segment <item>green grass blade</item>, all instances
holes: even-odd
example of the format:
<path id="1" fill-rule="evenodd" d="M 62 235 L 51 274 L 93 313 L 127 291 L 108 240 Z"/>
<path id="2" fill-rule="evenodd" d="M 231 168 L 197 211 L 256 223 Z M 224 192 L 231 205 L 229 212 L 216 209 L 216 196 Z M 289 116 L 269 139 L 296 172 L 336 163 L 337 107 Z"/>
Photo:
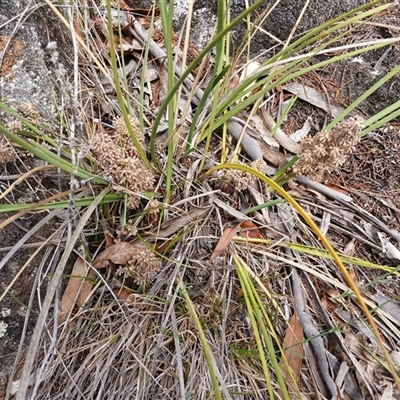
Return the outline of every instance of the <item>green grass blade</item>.
<path id="1" fill-rule="evenodd" d="M 0 204 L 0 213 L 16 212 L 27 209 L 33 206 L 35 204 L 31 204 Z M 69 200 L 59 201 L 53 203 L 49 203 L 41 205 L 33 209 L 37 211 L 45 210 L 62 209 L 67 209 L 69 205 Z M 88 206 L 93 203 L 96 197 L 89 196 L 84 198 L 76 198 L 74 204 L 76 208 L 84 207 Z M 102 199 L 102 204 L 114 203 L 123 199 L 123 195 L 109 194 Z"/>
<path id="2" fill-rule="evenodd" d="M 198 170 L 202 170 L 211 142 L 212 136 L 214 130 L 213 125 L 217 112 L 220 91 L 221 89 L 221 81 L 217 80 L 214 88 L 214 92 L 212 100 L 212 106 L 210 119 L 210 123 L 207 130 L 206 137 L 206 141 L 203 152 L 203 156 Z M 218 41 L 216 44 L 215 74 L 217 76 L 221 74 L 223 70 L 223 65 L 225 56 L 227 57 L 230 55 L 225 53 L 225 43 L 229 40 L 230 36 L 230 31 L 228 31 L 222 40 Z M 226 27 L 225 21 L 226 9 L 226 5 L 225 0 L 221 0 L 218 2 L 217 19 L 217 35 L 222 32 L 223 32 Z"/>
<path id="3" fill-rule="evenodd" d="M 183 296 L 185 300 L 189 310 L 189 312 L 196 326 L 205 356 L 211 379 L 214 392 L 215 399 L 219 400 L 223 399 L 220 389 L 215 369 L 216 368 L 213 356 L 204 333 L 204 331 L 201 323 L 194 306 L 182 283 L 181 284 L 181 289 L 183 292 Z"/>
<path id="4" fill-rule="evenodd" d="M 348 107 L 327 125 L 326 130 L 330 130 L 339 122 L 343 119 L 353 110 L 358 106 L 373 93 L 377 90 L 389 80 L 395 76 L 400 72 L 400 65 L 398 65 L 383 77 L 370 88 L 366 91 Z"/>
<path id="5" fill-rule="evenodd" d="M 173 16 L 173 1 L 169 1 L 168 8 L 166 1 L 160 1 L 160 11 L 163 29 L 165 33 L 164 37 L 167 56 L 168 92 L 172 94 L 172 95 L 168 103 L 167 114 L 168 112 L 168 147 L 167 160 L 166 183 L 166 193 L 164 201 L 168 205 L 172 195 L 172 181 L 174 154 L 174 142 L 173 138 L 175 127 L 175 116 L 177 100 L 177 96 L 173 89 L 175 85 L 175 76 L 173 54 L 172 34 L 173 30 L 171 14 Z"/>
<path id="6" fill-rule="evenodd" d="M 383 125 L 392 121 L 396 118 L 400 116 L 400 101 L 397 102 L 378 113 L 366 121 L 364 121 L 363 125 L 366 125 L 369 121 L 371 124 L 364 129 L 362 131 L 360 135 L 362 137 L 366 136 L 370 132 L 374 130 L 378 129 L 383 126 Z M 375 123 L 371 123 L 373 120 L 377 121 Z"/>
<path id="7" fill-rule="evenodd" d="M 216 77 L 211 80 L 204 92 L 204 94 L 199 103 L 192 121 L 187 140 L 188 142 L 185 155 L 187 156 L 194 147 L 191 147 L 192 142 L 194 133 L 197 128 L 197 122 L 200 115 L 202 113 L 209 96 L 215 87 L 215 85 L 219 83 L 225 76 L 229 71 L 231 69 L 231 65 L 227 65 Z"/>
<path id="8" fill-rule="evenodd" d="M 32 141 L 30 142 L 9 131 L 0 124 L 0 133 L 2 133 L 11 141 L 17 144 L 37 157 L 72 175 L 79 177 L 86 180 L 105 185 L 110 184 L 106 180 L 83 169 L 75 166 L 71 163 L 54 154 L 49 150 L 37 143 Z"/>
<path id="9" fill-rule="evenodd" d="M 155 120 L 152 132 L 152 136 L 155 137 L 157 132 L 160 121 L 170 102 L 174 95 L 178 90 L 180 86 L 189 75 L 194 69 L 201 61 L 213 48 L 217 43 L 224 39 L 225 35 L 230 31 L 246 17 L 246 15 L 257 9 L 265 0 L 258 0 L 250 6 L 237 17 L 234 19 L 230 25 L 226 27 L 211 40 L 208 44 L 199 54 L 192 62 L 177 81 L 167 97 L 164 103 L 161 107 Z"/>
<path id="10" fill-rule="evenodd" d="M 265 380 L 268 388 L 269 399 L 275 399 L 275 395 L 269 370 L 267 361 L 265 355 L 263 344 L 269 341 L 268 335 L 262 339 L 260 334 L 259 325 L 263 325 L 263 321 L 260 318 L 259 305 L 255 301 L 250 281 L 250 278 L 243 267 L 238 258 L 234 256 L 234 260 L 237 266 L 237 272 L 247 307 L 248 313 L 258 350 L 258 354 L 261 362 Z"/>
<path id="11" fill-rule="evenodd" d="M 143 65 L 141 74 L 139 96 L 138 113 L 139 119 L 139 123 L 141 131 L 144 132 L 144 103 L 145 95 L 146 73 L 146 69 L 149 57 L 150 51 L 150 40 L 152 36 L 155 16 L 155 11 L 156 7 L 153 4 L 152 10 L 149 30 L 148 31 L 148 39 L 146 42 L 145 50 L 143 56 L 143 61 L 142 65 Z"/>
<path id="12" fill-rule="evenodd" d="M 292 97 L 286 107 L 284 111 L 277 121 L 270 133 L 271 136 L 274 136 L 277 130 L 281 125 L 294 105 L 297 100 L 298 96 L 297 95 L 293 97 Z"/>
<path id="13" fill-rule="evenodd" d="M 114 43 L 112 19 L 111 8 L 110 2 L 107 2 L 107 25 L 109 34 L 109 38 L 108 42 L 110 47 L 110 57 L 113 73 L 114 83 L 116 91 L 119 106 L 127 128 L 131 138 L 141 159 L 150 171 L 154 171 L 153 167 L 147 158 L 146 154 L 141 144 L 137 138 L 129 118 L 127 107 L 128 103 L 129 104 L 123 96 L 119 80 L 118 70 L 117 63 L 117 55 Z"/>
<path id="14" fill-rule="evenodd" d="M 390 356 L 374 319 L 361 293 L 356 284 L 353 280 L 350 274 L 344 266 L 339 256 L 331 244 L 322 233 L 316 224 L 308 214 L 293 197 L 275 182 L 259 171 L 256 170 L 245 165 L 226 163 L 211 168 L 206 174 L 210 174 L 220 169 L 236 169 L 249 172 L 256 177 L 270 186 L 282 197 L 289 202 L 292 206 L 306 222 L 319 238 L 333 258 L 345 280 L 347 284 L 354 294 L 360 307 L 363 311 L 372 329 L 388 364 L 394 380 L 400 387 L 400 378 L 397 374 L 396 369 Z"/>
<path id="15" fill-rule="evenodd" d="M 330 64 L 337 62 L 346 58 L 354 57 L 365 52 L 385 46 L 387 44 L 383 42 L 373 45 L 331 58 L 321 62 L 291 73 L 287 73 L 286 66 L 272 73 L 270 77 L 265 78 L 258 86 L 262 86 L 276 76 L 281 75 L 277 80 L 265 86 L 256 93 L 250 96 L 242 102 L 237 105 L 232 107 L 229 111 L 221 116 L 214 124 L 214 129 L 216 129 L 223 125 L 227 120 L 236 115 L 245 108 L 251 105 L 276 87 L 284 84 L 298 77 L 314 70 L 322 68 Z M 235 101 L 239 98 L 237 97 L 223 101 L 225 102 L 220 106 L 218 111 L 222 112 L 232 105 L 231 101 Z"/>
<path id="16" fill-rule="evenodd" d="M 256 101 L 266 93 L 274 88 L 311 71 L 346 58 L 351 57 L 393 42 L 389 40 L 383 43 L 378 43 L 375 48 L 374 45 L 364 47 L 342 55 L 334 57 L 314 65 L 304 68 L 300 68 L 302 64 L 306 63 L 310 58 L 342 37 L 347 33 L 341 33 L 329 40 L 325 40 L 322 44 L 303 59 L 294 60 L 280 68 L 276 70 L 275 63 L 282 59 L 286 64 L 288 59 L 299 51 L 310 46 L 318 40 L 350 25 L 384 10 L 389 6 L 385 5 L 357 14 L 358 12 L 367 7 L 363 6 L 324 23 L 299 39 L 261 65 L 258 72 L 253 74 L 236 87 L 221 103 L 217 112 L 218 115 L 232 105 L 238 102 L 244 96 L 257 88 L 263 88 L 254 95 L 251 96 L 245 101 L 238 104 L 229 114 L 224 116 L 223 120 L 213 126 L 216 129 L 228 119 Z M 352 18 L 344 19 L 355 13 L 356 13 Z M 273 78 L 281 76 L 274 82 L 272 82 Z M 374 3 L 370 3 L 368 8 Z"/>

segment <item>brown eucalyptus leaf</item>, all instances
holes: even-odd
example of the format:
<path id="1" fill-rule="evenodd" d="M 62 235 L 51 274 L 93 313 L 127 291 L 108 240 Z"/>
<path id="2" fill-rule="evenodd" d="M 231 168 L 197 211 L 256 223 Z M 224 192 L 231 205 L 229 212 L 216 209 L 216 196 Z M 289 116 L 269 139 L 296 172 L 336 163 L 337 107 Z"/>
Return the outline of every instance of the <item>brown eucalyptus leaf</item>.
<path id="1" fill-rule="evenodd" d="M 236 224 L 238 225 L 225 229 L 213 253 L 210 259 L 210 263 L 213 263 L 216 258 L 225 250 L 238 230 L 240 226 L 240 224 Z"/>
<path id="2" fill-rule="evenodd" d="M 68 283 L 61 300 L 59 315 L 58 316 L 59 322 L 64 322 L 75 306 L 83 304 L 88 298 L 93 286 L 87 278 L 93 277 L 93 272 L 85 263 L 81 258 L 78 258 L 75 263 Z"/>
<path id="3" fill-rule="evenodd" d="M 126 263 L 131 260 L 138 251 L 137 245 L 125 242 L 121 242 L 111 246 L 101 253 L 96 259 L 93 264 L 94 268 L 103 268 L 108 266 L 110 262 L 122 265 Z"/>
<path id="4" fill-rule="evenodd" d="M 251 221 L 243 221 L 240 225 L 241 229 L 241 233 L 243 237 L 251 238 L 262 239 L 261 233 L 260 232 L 257 226 Z"/>
<path id="5" fill-rule="evenodd" d="M 298 388 L 304 351 L 303 345 L 304 335 L 302 326 L 296 313 L 294 313 L 289 323 L 283 343 L 284 355 L 280 361 L 279 365 L 280 365 L 283 376 L 284 376 L 288 386 L 289 396 L 290 399 L 295 400 L 299 399 L 296 388 Z M 282 392 L 279 388 L 278 391 L 282 397 L 283 396 Z"/>
<path id="6" fill-rule="evenodd" d="M 129 11 L 133 9 L 130 6 L 126 4 L 124 0 L 118 0 L 119 6 L 120 9 L 125 11 Z"/>
<path id="7" fill-rule="evenodd" d="M 113 290 L 118 299 L 125 301 L 129 304 L 132 303 L 132 300 L 135 293 L 131 290 L 126 288 L 119 288 Z"/>

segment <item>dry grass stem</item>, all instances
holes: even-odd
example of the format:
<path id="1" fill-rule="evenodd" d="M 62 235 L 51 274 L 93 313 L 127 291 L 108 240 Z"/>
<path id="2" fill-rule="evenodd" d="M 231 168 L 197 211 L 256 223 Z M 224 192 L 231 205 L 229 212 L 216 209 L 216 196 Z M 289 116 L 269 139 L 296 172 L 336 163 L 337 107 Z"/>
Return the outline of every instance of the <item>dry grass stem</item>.
<path id="1" fill-rule="evenodd" d="M 42 136 L 23 125 L 31 139 L 60 155 L 61 161 L 103 176 L 111 184 L 106 188 L 53 172 L 58 168 L 38 165 L 28 157 L 15 160 L 13 147 L 0 135 L 0 166 L 5 171 L 0 183 L 2 205 L 15 204 L 28 188 L 34 195 L 29 208 L 0 220 L 0 238 L 26 228 L 16 245 L 3 244 L 9 250 L 0 264 L 11 278 L 5 284 L 3 300 L 17 300 L 20 312 L 28 310 L 18 353 L 1 398 L 9 400 L 82 399 L 189 399 L 263 400 L 269 398 L 310 399 L 314 398 L 387 400 L 400 397 L 376 339 L 348 282 L 342 276 L 347 270 L 372 314 L 398 369 L 400 330 L 398 297 L 400 225 L 398 215 L 399 175 L 390 163 L 400 164 L 397 130 L 375 133 L 374 152 L 371 157 L 371 136 L 360 141 L 361 121 L 347 117 L 330 131 L 321 130 L 327 110 L 310 116 L 308 108 L 300 109 L 319 131 L 297 143 L 288 132 L 297 130 L 297 116 L 278 117 L 290 93 L 279 86 L 262 95 L 262 109 L 251 104 L 207 136 L 215 87 L 221 91 L 216 106 L 229 99 L 231 72 L 221 60 L 219 81 L 213 81 L 216 58 L 213 53 L 199 62 L 176 94 L 176 108 L 171 119 L 159 111 L 169 94 L 167 52 L 173 51 L 176 80 L 187 70 L 187 63 L 200 52 L 190 44 L 190 25 L 181 41 L 171 32 L 173 50 L 167 48 L 158 10 L 137 9 L 134 1 L 103 2 L 74 0 L 68 7 L 68 34 L 75 35 L 70 55 L 78 69 L 60 70 L 61 48 L 50 54 L 50 63 L 57 69 L 62 101 L 60 130 Z M 321 248 L 321 238 L 306 223 L 308 215 L 319 227 L 346 267 L 339 271 L 331 253 Z M 36 245 L 39 241 L 52 243 L 45 255 L 39 250 L 20 268 L 18 253 Z M 14 293 L 24 269 L 34 282 L 29 299 Z M 289 62 L 285 57 L 265 66 L 254 84 L 264 79 Z M 237 99 L 215 115 L 215 124 L 243 100 L 264 89 L 260 88 Z M 319 42 L 290 55 L 289 63 L 310 58 Z M 45 199 L 64 200 L 72 193 L 66 211 L 53 211 Z M 359 45 L 346 37 L 335 43 L 334 52 L 343 52 Z M 21 122 L 9 120 L 7 128 L 21 136 Z M 137 149 L 123 117 L 129 116 Z M 95 202 L 78 206 L 76 202 L 93 196 Z M 374 25 L 366 25 L 368 38 L 376 33 Z M 114 42 L 116 65 L 111 60 L 110 45 Z M 22 178 L 11 185 L 9 172 Z M 109 10 L 113 18 L 112 30 L 106 19 Z M 190 5 L 188 21 L 197 14 Z M 327 56 L 329 49 L 320 49 L 319 57 Z M 228 60 L 237 69 L 242 60 Z M 202 99 L 209 83 L 212 87 L 207 98 Z M 195 127 L 192 138 L 187 137 L 191 124 Z M 298 174 L 297 185 L 286 185 Z M 191 123 L 198 107 L 200 119 Z M 48 209 L 36 210 L 36 205 L 48 205 Z M 387 197 L 379 195 L 388 184 Z M 283 121 L 278 130 L 273 119 Z M 272 183 L 259 173 L 272 176 Z M 28 269 L 35 261 L 40 266 Z M 260 15 L 265 19 L 272 10 Z M 46 50 L 55 51 L 54 43 Z M 115 83 L 110 77 L 119 74 Z"/>

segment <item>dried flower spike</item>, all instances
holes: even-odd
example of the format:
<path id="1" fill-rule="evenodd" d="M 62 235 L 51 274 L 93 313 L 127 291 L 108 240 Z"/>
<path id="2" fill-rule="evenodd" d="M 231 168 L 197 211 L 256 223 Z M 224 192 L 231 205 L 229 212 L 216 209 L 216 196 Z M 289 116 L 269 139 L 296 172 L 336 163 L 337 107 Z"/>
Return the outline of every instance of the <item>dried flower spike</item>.
<path id="1" fill-rule="evenodd" d="M 127 190 L 129 194 L 127 206 L 132 209 L 138 208 L 140 200 L 140 196 L 147 190 L 154 186 L 154 176 L 139 157 L 138 153 L 133 143 L 129 133 L 122 119 L 121 118 L 115 121 L 116 129 L 116 135 L 112 136 L 105 133 L 99 133 L 92 139 L 91 148 L 99 163 L 101 169 L 106 177 L 111 177 L 114 183 L 114 188 L 118 194 Z M 133 119 L 131 122 L 137 136 L 139 142 L 144 143 L 144 138 L 142 134 L 139 130 Z"/>
<path id="2" fill-rule="evenodd" d="M 161 270 L 162 266 L 161 260 L 152 252 L 147 248 L 141 244 L 140 248 L 138 245 L 138 252 L 134 256 L 128 263 L 127 269 L 128 275 L 132 277 L 138 284 L 144 287 L 148 286 L 155 278 L 159 271 Z"/>
<path id="3" fill-rule="evenodd" d="M 299 156 L 299 160 L 293 168 L 295 173 L 305 175 L 317 181 L 323 181 L 329 173 L 331 171 L 340 167 L 345 162 L 347 157 L 354 149 L 360 139 L 360 134 L 362 127 L 359 120 L 355 118 L 349 118 L 337 124 L 331 131 L 321 131 L 311 138 L 307 138 L 302 141 Z"/>
<path id="4" fill-rule="evenodd" d="M 0 135 L 0 164 L 3 164 L 14 161 L 15 158 L 12 146 L 8 143 L 7 139 L 2 135 Z"/>
<path id="5" fill-rule="evenodd" d="M 233 169 L 222 170 L 220 177 L 221 181 L 225 184 L 228 184 L 236 189 L 236 190 L 241 191 L 246 189 L 254 184 L 256 179 L 253 175 L 245 171 Z M 244 164 L 238 161 L 238 164 L 244 165 Z"/>

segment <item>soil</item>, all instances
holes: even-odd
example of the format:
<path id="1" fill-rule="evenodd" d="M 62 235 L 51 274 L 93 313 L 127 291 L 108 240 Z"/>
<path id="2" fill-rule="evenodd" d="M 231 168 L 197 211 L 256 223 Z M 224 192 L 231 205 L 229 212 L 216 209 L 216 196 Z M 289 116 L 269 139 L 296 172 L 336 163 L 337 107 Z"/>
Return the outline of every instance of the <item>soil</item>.
<path id="1" fill-rule="evenodd" d="M 21 103 L 31 103 L 38 107 L 40 118 L 50 125 L 55 124 L 56 114 L 53 102 L 54 67 L 46 47 L 49 42 L 56 41 L 60 52 L 60 60 L 66 68 L 70 70 L 71 50 L 68 34 L 45 4 L 33 11 L 13 35 L 14 25 L 5 23 L 22 12 L 29 1 L 0 0 L 0 51 L 7 47 L 0 71 L 0 78 L 9 89 L 0 93 L 1 100 L 20 110 Z M 394 229 L 400 230 L 399 175 L 399 124 L 394 123 L 361 142 L 356 152 L 341 171 L 331 176 L 330 182 L 347 190 L 370 212 Z M 18 279 L 11 292 L 0 304 L 0 322 L 5 329 L 0 340 L 0 386 L 17 353 L 22 333 L 26 328 L 26 338 L 22 347 L 26 346 L 34 326 L 41 292 L 35 292 L 38 284 L 38 277 L 45 280 L 46 271 L 43 264 L 44 257 L 35 257 Z M 400 50 L 398 43 L 389 48 L 380 49 L 363 56 L 359 62 L 348 60 L 307 77 L 307 82 L 323 92 L 329 84 L 329 94 L 336 100 L 345 105 L 349 104 L 395 66 L 399 64 Z M 310 4 L 295 34 L 303 33 L 324 21 L 365 3 L 361 0 L 323 2 L 314 0 Z M 282 41 L 289 35 L 301 11 L 302 4 L 288 0 L 283 0 L 265 21 L 262 27 Z M 217 1 L 199 0 L 195 2 L 195 19 L 193 23 L 193 42 L 202 46 L 215 19 Z M 400 99 L 400 81 L 397 76 L 377 91 L 361 106 L 360 111 L 369 116 Z M 7 248 L 14 246 L 23 235 L 43 218 L 40 214 L 31 214 L 0 230 L 0 240 L 3 255 Z M 286 122 L 286 128 L 294 130 L 300 128 L 308 116 L 312 116 L 316 131 L 323 127 L 326 115 L 303 101 L 298 101 L 294 111 L 295 119 Z M 1 294 L 37 248 L 20 248 L 1 271 L 0 292 Z M 392 33 L 388 26 L 370 26 L 362 27 L 354 33 L 354 41 L 362 37 L 367 40 L 391 37 Z M 278 43 L 259 32 L 252 40 L 252 55 L 259 55 Z M 2 177 L 26 172 L 34 163 L 25 161 L 3 167 L 0 173 Z M 16 202 L 26 202 L 28 197 L 36 198 L 31 186 L 18 186 L 10 200 Z M 382 13 L 374 22 L 387 25 L 400 26 L 400 17 L 397 11 Z M 30 241 L 37 242 L 48 236 L 54 224 L 41 228 Z M 231 1 L 232 17 L 237 15 L 245 8 L 245 2 L 241 0 Z M 245 32 L 246 25 L 241 23 L 235 31 L 233 43 L 239 43 Z M 152 1 L 124 1 L 141 8 L 148 6 Z M 0 183 L 2 191 L 14 181 L 3 179 Z M 21 89 L 21 81 L 25 82 L 30 81 L 29 91 Z M 8 214 L 0 214 L 0 223 L 9 218 Z M 28 323 L 24 326 L 28 308 L 31 314 Z M 266 8 L 274 1 L 265 1 Z M 36 186 L 38 182 L 31 181 L 32 187 Z M 176 21 L 176 30 L 180 28 Z M 45 290 L 44 283 L 41 290 Z"/>

